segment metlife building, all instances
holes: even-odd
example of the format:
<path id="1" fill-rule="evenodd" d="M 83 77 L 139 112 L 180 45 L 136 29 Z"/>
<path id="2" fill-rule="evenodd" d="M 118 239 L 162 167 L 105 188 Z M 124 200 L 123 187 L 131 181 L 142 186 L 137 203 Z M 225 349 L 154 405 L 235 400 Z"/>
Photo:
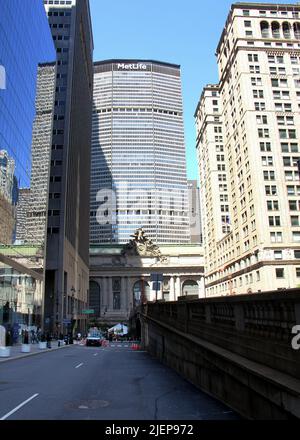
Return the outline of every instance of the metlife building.
<path id="1" fill-rule="evenodd" d="M 143 228 L 148 237 L 155 243 L 185 244 L 190 242 L 190 231 L 188 205 L 186 167 L 180 66 L 163 62 L 139 60 L 108 60 L 94 63 L 94 98 L 92 144 L 90 245 L 107 244 L 123 244 L 128 242 L 132 234 L 139 228 Z"/>

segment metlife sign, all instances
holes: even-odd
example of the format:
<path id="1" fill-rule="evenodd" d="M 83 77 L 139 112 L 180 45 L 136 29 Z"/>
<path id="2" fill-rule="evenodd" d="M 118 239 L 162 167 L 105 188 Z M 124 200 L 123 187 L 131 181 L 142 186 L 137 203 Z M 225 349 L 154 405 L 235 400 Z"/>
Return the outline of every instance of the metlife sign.
<path id="1" fill-rule="evenodd" d="M 117 63 L 115 64 L 114 65 L 114 70 L 117 71 L 151 71 L 151 64 L 141 63 Z"/>

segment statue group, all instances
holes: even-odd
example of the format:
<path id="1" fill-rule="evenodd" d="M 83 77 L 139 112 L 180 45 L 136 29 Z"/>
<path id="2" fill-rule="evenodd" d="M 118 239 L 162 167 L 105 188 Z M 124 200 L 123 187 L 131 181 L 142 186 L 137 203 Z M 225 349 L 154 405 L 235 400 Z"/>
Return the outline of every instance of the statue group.
<path id="1" fill-rule="evenodd" d="M 123 253 L 128 253 L 135 254 L 141 256 L 151 256 L 156 257 L 163 258 L 160 250 L 158 246 L 153 243 L 150 239 L 146 237 L 144 230 L 140 227 L 131 237 L 133 238 L 129 242 L 124 248 Z"/>

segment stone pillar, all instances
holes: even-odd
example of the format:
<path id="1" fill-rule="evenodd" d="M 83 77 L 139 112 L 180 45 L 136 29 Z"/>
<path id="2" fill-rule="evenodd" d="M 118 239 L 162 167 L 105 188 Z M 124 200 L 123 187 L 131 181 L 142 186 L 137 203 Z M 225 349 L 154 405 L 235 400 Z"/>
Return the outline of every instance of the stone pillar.
<path id="1" fill-rule="evenodd" d="M 176 278 L 175 295 L 175 299 L 177 300 L 181 295 L 181 285 L 180 276 L 177 276 Z"/>
<path id="2" fill-rule="evenodd" d="M 198 283 L 199 292 L 198 290 L 199 294 L 198 295 L 199 297 L 200 298 L 205 298 L 206 294 L 205 296 L 205 279 L 203 275 L 200 280 L 196 283 Z"/>
<path id="3" fill-rule="evenodd" d="M 127 291 L 127 287 L 126 278 L 125 277 L 121 277 L 121 309 L 122 311 L 126 311 L 126 305 Z"/>
<path id="4" fill-rule="evenodd" d="M 104 277 L 102 278 L 101 279 L 100 287 L 101 301 L 101 313 L 104 313 L 107 306 L 107 287 L 106 278 Z"/>
<path id="5" fill-rule="evenodd" d="M 125 281 L 126 291 L 125 289 L 126 295 L 125 305 L 126 303 L 126 308 L 129 312 L 131 300 L 130 295 L 130 279 L 129 277 L 125 277 Z"/>
<path id="6" fill-rule="evenodd" d="M 172 276 L 170 278 L 170 301 L 176 301 L 175 288 L 175 278 L 176 277 Z"/>
<path id="7" fill-rule="evenodd" d="M 163 282 L 161 282 L 159 283 L 160 287 L 160 288 L 157 292 L 157 299 L 159 300 L 163 299 Z"/>
<path id="8" fill-rule="evenodd" d="M 108 290 L 107 288 L 108 296 L 108 309 L 111 310 L 113 309 L 113 290 L 112 281 L 112 277 L 108 277 L 107 281 L 108 283 Z"/>

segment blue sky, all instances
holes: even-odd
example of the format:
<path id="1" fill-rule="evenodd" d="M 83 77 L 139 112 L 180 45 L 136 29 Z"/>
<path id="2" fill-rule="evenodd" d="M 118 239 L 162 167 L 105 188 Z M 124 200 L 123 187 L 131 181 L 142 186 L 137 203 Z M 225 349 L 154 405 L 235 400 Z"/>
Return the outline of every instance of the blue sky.
<path id="1" fill-rule="evenodd" d="M 196 152 L 195 147 L 195 128 L 193 115 L 203 88 L 206 84 L 218 82 L 218 74 L 215 53 L 232 1 L 228 0 L 222 0 L 206 2 L 199 0 L 114 0 L 110 1 L 98 0 L 90 0 L 92 14 L 95 45 L 94 60 L 100 60 L 114 58 L 132 58 L 151 59 L 180 64 L 182 70 L 186 146 L 187 156 L 187 168 L 188 178 L 194 179 L 198 177 Z M 291 3 L 293 2 L 281 0 L 280 3 Z"/>

